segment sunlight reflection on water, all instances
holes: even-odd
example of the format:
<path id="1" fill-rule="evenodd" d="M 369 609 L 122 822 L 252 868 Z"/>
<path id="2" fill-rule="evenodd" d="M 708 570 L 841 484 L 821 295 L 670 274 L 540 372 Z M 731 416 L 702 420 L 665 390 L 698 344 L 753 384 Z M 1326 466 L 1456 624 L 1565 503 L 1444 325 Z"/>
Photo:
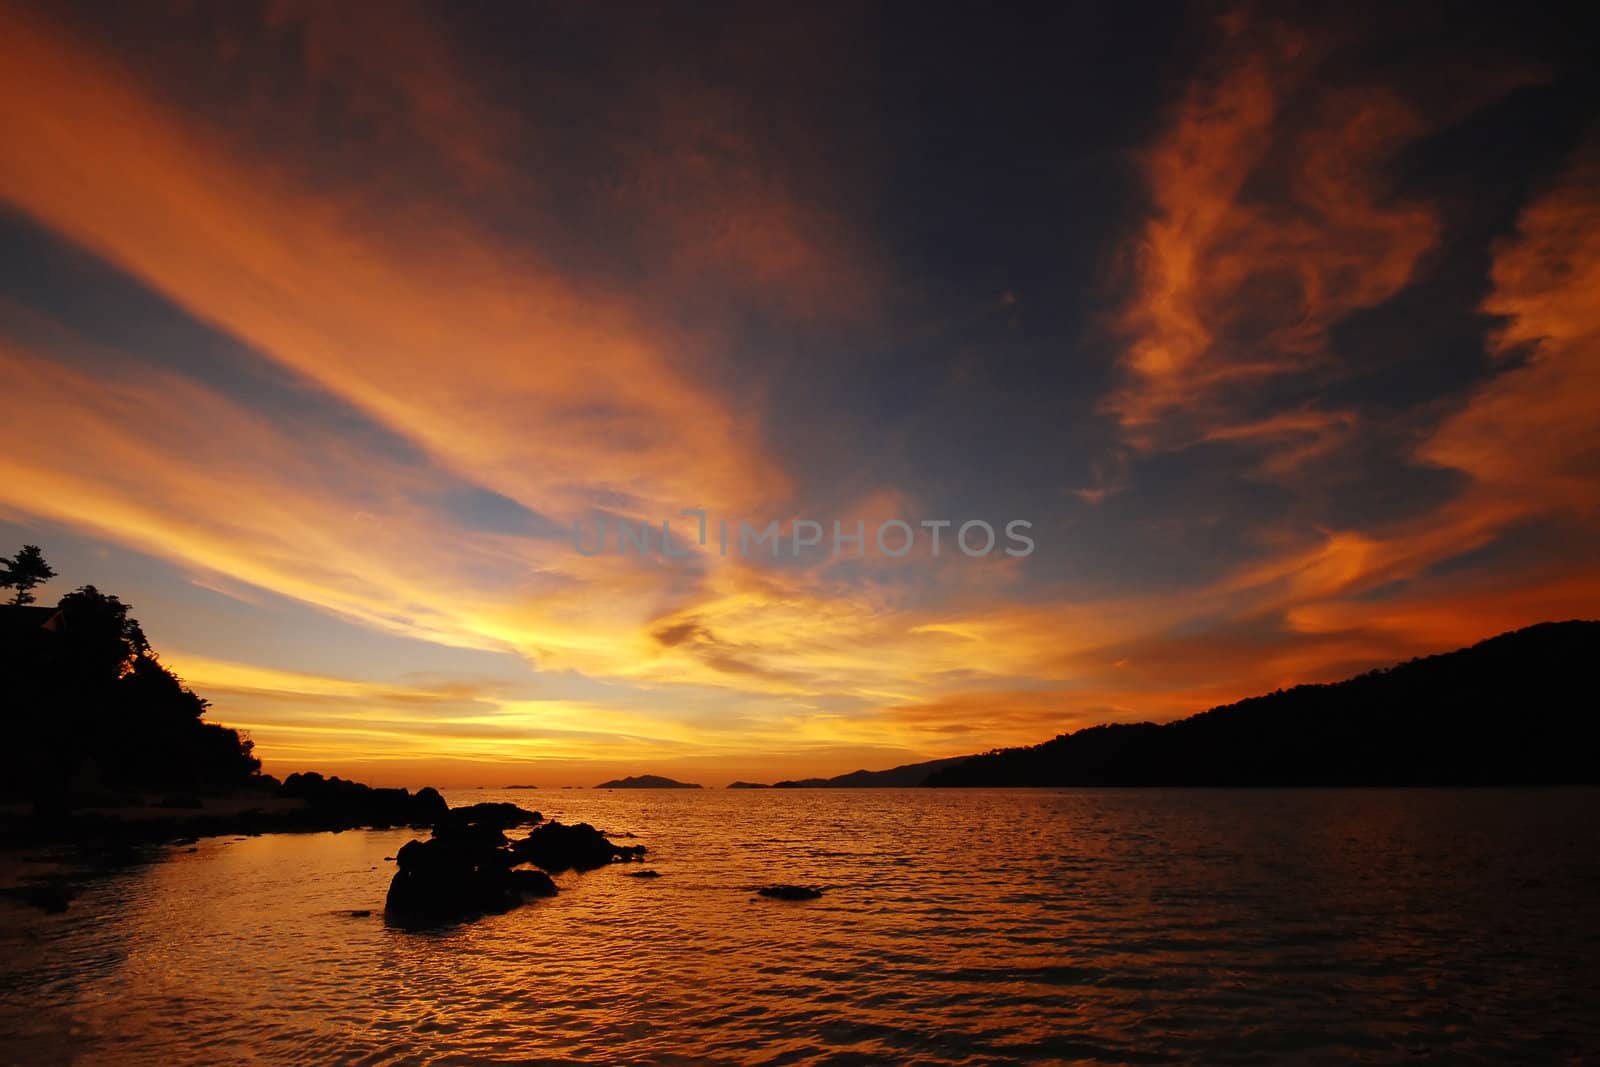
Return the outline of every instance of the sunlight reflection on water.
<path id="1" fill-rule="evenodd" d="M 562 895 L 474 923 L 420 935 L 386 928 L 380 915 L 395 853 L 411 831 L 214 839 L 93 881 L 63 916 L 1 905 L 0 1054 L 7 1062 L 550 1062 L 990 1062 L 1031 1059 L 1172 1062 L 1468 1058 L 1552 1061 L 1600 1050 L 1600 865 L 1594 849 L 1600 790 L 1370 791 L 481 791 L 456 792 L 451 801 L 509 800 L 645 842 L 657 880 L 625 877 L 628 866 L 556 877 Z M 800 904 L 754 898 L 748 888 L 773 880 L 828 885 L 822 900 Z"/>

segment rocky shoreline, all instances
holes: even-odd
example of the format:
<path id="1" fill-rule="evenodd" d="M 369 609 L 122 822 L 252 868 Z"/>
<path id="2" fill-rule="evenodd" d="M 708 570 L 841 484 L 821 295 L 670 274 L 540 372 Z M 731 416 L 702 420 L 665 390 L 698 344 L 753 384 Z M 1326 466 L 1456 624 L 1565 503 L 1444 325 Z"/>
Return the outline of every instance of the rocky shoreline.
<path id="1" fill-rule="evenodd" d="M 53 812 L 18 810 L 0 813 L 0 851 L 71 850 L 65 866 L 87 872 L 148 859 L 153 848 L 194 846 L 200 838 L 404 828 L 432 832 L 399 848 L 385 906 L 386 920 L 405 926 L 461 921 L 506 911 L 527 901 L 557 894 L 550 874 L 643 860 L 645 845 L 618 845 L 591 825 L 546 821 L 540 812 L 503 802 L 485 802 L 451 808 L 437 789 L 377 788 L 335 777 L 309 773 L 291 775 L 280 783 L 263 775 L 248 788 L 223 797 L 167 797 L 156 803 L 129 802 Z M 59 874 L 0 890 L 1 894 L 50 912 L 64 911 L 77 891 L 76 877 Z M 527 835 L 512 841 L 506 831 L 529 827 Z"/>
<path id="2" fill-rule="evenodd" d="M 264 775 L 247 786 L 223 796 L 205 797 L 177 794 L 150 800 L 125 797 L 91 798 L 76 806 L 42 810 L 20 806 L 0 812 L 0 850 L 11 851 L 59 844 L 109 847 L 170 843 L 214 836 L 252 836 L 269 833 L 304 833 L 403 827 L 430 829 L 452 810 L 441 794 L 430 786 L 412 792 L 402 788 L 378 788 L 340 778 L 308 773 L 290 775 L 281 782 Z M 506 809 L 497 817 L 519 819 L 508 826 L 540 821 L 539 813 L 507 805 L 474 805 Z"/>

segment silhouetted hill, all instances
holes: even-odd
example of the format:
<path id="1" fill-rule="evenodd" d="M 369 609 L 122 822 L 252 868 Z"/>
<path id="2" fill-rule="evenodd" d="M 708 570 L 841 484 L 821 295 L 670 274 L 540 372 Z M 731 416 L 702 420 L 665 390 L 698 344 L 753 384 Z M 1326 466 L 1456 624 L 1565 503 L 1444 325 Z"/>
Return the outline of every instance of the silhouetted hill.
<path id="1" fill-rule="evenodd" d="M 602 783 L 594 788 L 601 789 L 701 789 L 701 785 L 681 782 L 666 777 L 654 775 L 640 775 L 627 777 Z"/>
<path id="2" fill-rule="evenodd" d="M 770 787 L 764 784 L 741 781 L 736 781 L 725 787 L 728 789 L 765 789 Z"/>
<path id="3" fill-rule="evenodd" d="M 965 761 L 971 757 L 959 756 L 899 766 L 881 771 L 859 770 L 829 778 L 816 778 L 780 781 L 771 788 L 880 788 L 909 787 L 923 785 L 930 774 Z"/>
<path id="4" fill-rule="evenodd" d="M 1086 728 L 1031 747 L 1002 750 L 961 761 L 930 776 L 926 784 L 936 786 L 1172 785 L 1177 786 L 1574 784 L 1599 782 L 1593 664 L 1600 655 L 1600 621 L 1544 623 L 1492 638 L 1464 650 L 1418 659 L 1333 684 L 1305 685 L 1221 707 L 1167 724 L 1114 724 Z"/>

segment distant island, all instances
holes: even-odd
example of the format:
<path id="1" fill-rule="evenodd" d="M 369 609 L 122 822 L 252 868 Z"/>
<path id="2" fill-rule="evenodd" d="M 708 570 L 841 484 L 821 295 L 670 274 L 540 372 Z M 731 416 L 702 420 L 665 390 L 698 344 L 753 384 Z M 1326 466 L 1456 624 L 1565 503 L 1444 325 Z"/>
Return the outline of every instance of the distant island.
<path id="1" fill-rule="evenodd" d="M 728 789 L 766 789 L 771 787 L 760 783 L 753 783 L 742 781 L 736 781 L 725 787 Z"/>
<path id="2" fill-rule="evenodd" d="M 539 788 L 535 785 L 527 784 L 514 784 L 503 787 L 508 790 L 531 790 Z"/>
<path id="3" fill-rule="evenodd" d="M 670 778 L 656 775 L 631 776 L 602 783 L 593 788 L 600 789 L 698 789 L 703 788 L 697 784 L 680 782 Z"/>
<path id="4" fill-rule="evenodd" d="M 996 751 L 958 761 L 929 775 L 923 785 L 944 786 L 1406 786 L 1600 784 L 1600 765 L 1594 757 L 1600 733 L 1593 708 L 1593 665 L 1600 656 L 1600 621 L 1542 623 L 1498 636 L 1462 650 L 1418 659 L 1332 684 L 1303 685 L 1242 701 L 1162 725 L 1151 723 L 1099 725 L 1064 734 L 1038 745 Z"/>

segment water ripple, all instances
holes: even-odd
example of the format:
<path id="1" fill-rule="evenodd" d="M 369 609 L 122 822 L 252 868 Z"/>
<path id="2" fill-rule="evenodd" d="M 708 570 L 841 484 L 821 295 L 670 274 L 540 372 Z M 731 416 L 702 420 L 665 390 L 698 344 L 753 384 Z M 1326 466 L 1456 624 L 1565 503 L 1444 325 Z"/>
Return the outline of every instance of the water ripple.
<path id="1" fill-rule="evenodd" d="M 1600 865 L 1594 845 L 1597 791 L 1130 791 L 859 791 L 534 794 L 548 813 L 637 834 L 661 879 L 630 879 L 622 868 L 558 876 L 561 895 L 502 916 L 422 934 L 386 928 L 380 907 L 403 831 L 210 840 L 92 880 L 65 915 L 47 916 L 1 903 L 0 1030 L 6 1062 L 532 1063 L 973 1064 L 1027 1061 L 1194 1063 L 1576 1060 L 1600 1047 Z M 795 903 L 753 898 L 748 887 L 773 880 L 830 886 L 821 901 Z M 453 799 L 528 801 L 531 794 L 479 791 Z"/>

